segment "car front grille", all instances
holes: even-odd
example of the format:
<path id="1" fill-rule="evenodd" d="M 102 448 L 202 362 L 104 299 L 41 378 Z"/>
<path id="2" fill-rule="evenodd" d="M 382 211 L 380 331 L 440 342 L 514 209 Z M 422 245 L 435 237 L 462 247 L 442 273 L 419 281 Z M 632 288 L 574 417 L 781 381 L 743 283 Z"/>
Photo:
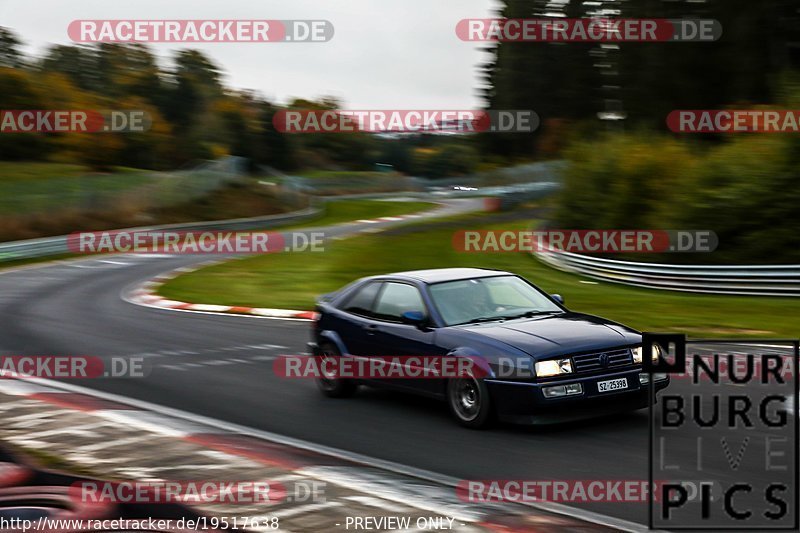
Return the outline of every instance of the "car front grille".
<path id="1" fill-rule="evenodd" d="M 619 350 L 607 351 L 595 353 L 579 355 L 572 357 L 574 372 L 592 372 L 601 371 L 606 369 L 620 367 L 633 364 L 631 349 L 621 349 Z"/>

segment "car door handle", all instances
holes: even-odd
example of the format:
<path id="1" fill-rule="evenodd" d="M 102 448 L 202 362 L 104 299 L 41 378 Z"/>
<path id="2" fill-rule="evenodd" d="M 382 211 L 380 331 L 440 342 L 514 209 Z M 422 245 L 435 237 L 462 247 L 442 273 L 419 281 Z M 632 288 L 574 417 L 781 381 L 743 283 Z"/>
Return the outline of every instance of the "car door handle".
<path id="1" fill-rule="evenodd" d="M 366 332 L 369 335 L 373 334 L 378 331 L 378 326 L 373 324 L 368 324 L 370 325 L 364 325 L 363 328 Z"/>

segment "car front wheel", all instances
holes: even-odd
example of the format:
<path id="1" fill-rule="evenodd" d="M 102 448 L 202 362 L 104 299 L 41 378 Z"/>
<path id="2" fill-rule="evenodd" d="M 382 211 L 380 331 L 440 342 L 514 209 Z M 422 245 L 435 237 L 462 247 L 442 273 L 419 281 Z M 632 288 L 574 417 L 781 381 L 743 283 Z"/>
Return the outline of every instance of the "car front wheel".
<path id="1" fill-rule="evenodd" d="M 490 396 L 486 385 L 483 380 L 468 376 L 449 380 L 447 387 L 447 403 L 452 414 L 461 425 L 473 429 L 486 428 L 493 420 L 493 413 Z"/>
<path id="2" fill-rule="evenodd" d="M 344 398 L 352 396 L 356 391 L 357 385 L 350 380 L 339 378 L 335 372 L 326 372 L 326 365 L 323 363 L 342 357 L 339 351 L 333 344 L 327 343 L 320 344 L 320 351 L 316 358 L 320 373 L 316 380 L 319 388 L 324 395 L 334 398 Z M 339 366 L 335 364 L 327 366 L 335 368 Z"/>

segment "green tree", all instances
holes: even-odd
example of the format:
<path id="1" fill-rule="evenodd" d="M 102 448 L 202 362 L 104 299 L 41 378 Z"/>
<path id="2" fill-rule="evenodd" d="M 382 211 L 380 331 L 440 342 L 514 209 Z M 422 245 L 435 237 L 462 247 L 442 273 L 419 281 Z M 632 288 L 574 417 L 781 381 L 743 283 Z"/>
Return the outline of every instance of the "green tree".
<path id="1" fill-rule="evenodd" d="M 21 69 L 5 67 L 0 67 L 0 109 L 6 110 L 47 109 L 46 92 L 41 90 L 31 73 Z M 45 137 L 34 133 L 1 133 L 0 138 L 0 159 L 10 160 L 27 159 L 39 159 L 50 153 L 50 146 Z"/>
<path id="2" fill-rule="evenodd" d="M 13 32 L 7 28 L 0 26 L 0 67 L 13 68 L 21 68 L 24 64 L 24 60 L 22 54 L 19 49 L 21 42 Z"/>

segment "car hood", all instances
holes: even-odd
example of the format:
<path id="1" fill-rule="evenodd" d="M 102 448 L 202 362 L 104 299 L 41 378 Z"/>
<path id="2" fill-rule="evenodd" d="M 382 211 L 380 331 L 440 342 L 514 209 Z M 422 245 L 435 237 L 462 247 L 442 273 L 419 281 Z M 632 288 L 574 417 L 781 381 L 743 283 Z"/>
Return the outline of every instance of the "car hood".
<path id="1" fill-rule="evenodd" d="M 577 352 L 608 349 L 633 344 L 641 341 L 641 335 L 633 329 L 599 317 L 578 313 L 568 312 L 562 314 L 473 325 L 466 327 L 470 332 L 512 346 L 525 352 L 537 359 Z"/>

